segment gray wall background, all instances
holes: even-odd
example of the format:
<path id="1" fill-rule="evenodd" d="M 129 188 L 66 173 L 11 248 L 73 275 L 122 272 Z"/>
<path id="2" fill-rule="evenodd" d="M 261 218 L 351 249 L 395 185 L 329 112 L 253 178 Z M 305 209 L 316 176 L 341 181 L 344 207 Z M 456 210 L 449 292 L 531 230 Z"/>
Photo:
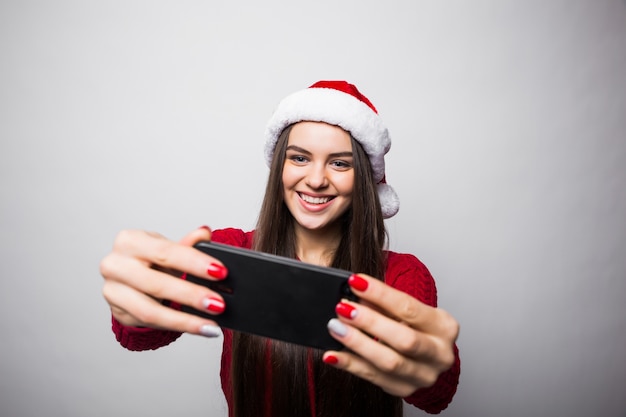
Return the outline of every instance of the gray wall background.
<path id="1" fill-rule="evenodd" d="M 253 228 L 267 173 L 262 157 L 262 134 L 266 121 L 280 98 L 319 79 L 347 79 L 359 86 L 378 108 L 393 137 L 386 176 L 402 198 L 400 214 L 388 222 L 392 249 L 416 254 L 426 263 L 438 282 L 441 306 L 454 314 L 461 323 L 462 378 L 457 395 L 445 416 L 626 416 L 626 308 L 626 2 L 614 0 L 322 2 L 80 1 L 4 1 L 0 3 L 0 416 L 225 416 L 226 410 L 218 379 L 220 341 L 186 335 L 173 345 L 155 352 L 131 353 L 118 347 L 109 328 L 109 312 L 100 292 L 99 260 L 109 251 L 116 232 L 127 227 L 156 230 L 176 240 L 198 226 Z M 406 416 L 423 415 L 419 410 L 407 409 Z"/>

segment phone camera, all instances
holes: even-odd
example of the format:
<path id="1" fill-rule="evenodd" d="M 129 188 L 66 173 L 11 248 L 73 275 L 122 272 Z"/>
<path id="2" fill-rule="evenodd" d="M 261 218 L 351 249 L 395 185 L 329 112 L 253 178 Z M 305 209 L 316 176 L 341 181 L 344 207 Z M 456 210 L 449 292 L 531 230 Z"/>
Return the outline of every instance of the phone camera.
<path id="1" fill-rule="evenodd" d="M 342 284 L 341 291 L 342 295 L 345 296 L 352 297 L 353 295 L 353 294 L 347 282 L 346 282 Z"/>

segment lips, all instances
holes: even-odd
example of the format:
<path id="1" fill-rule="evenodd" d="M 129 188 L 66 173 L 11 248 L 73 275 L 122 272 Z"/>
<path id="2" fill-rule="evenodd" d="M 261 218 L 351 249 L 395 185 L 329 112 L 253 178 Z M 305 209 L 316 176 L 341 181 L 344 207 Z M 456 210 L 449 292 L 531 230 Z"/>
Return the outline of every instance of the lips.
<path id="1" fill-rule="evenodd" d="M 320 205 L 328 203 L 330 201 L 335 198 L 330 196 L 316 197 L 301 193 L 298 193 L 299 197 L 306 203 Z"/>

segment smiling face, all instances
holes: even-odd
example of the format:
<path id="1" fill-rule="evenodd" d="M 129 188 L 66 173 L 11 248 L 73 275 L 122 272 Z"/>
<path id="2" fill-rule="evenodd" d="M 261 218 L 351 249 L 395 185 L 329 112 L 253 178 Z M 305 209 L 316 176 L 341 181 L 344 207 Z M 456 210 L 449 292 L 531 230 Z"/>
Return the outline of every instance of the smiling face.
<path id="1" fill-rule="evenodd" d="M 339 127 L 319 122 L 300 122 L 292 126 L 289 136 L 282 177 L 285 204 L 294 218 L 297 226 L 309 230 L 321 231 L 336 225 L 338 219 L 351 207 L 354 184 L 353 153 L 350 135 Z"/>

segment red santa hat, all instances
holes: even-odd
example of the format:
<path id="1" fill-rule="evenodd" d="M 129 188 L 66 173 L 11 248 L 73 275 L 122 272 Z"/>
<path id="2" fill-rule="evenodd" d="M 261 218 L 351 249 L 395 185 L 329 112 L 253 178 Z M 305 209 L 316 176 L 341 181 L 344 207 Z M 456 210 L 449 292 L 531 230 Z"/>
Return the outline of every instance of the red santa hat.
<path id="1" fill-rule="evenodd" d="M 371 102 L 353 85 L 345 81 L 319 81 L 306 89 L 298 91 L 288 96 L 281 101 L 267 125 L 265 135 L 265 156 L 268 167 L 271 163 L 276 143 L 280 134 L 287 126 L 302 121 L 318 121 L 338 126 L 349 132 L 354 139 L 360 143 L 369 158 L 377 188 L 384 218 L 389 218 L 396 214 L 399 209 L 399 199 L 393 188 L 386 183 L 384 155 L 389 151 L 391 143 L 388 131 Z"/>

